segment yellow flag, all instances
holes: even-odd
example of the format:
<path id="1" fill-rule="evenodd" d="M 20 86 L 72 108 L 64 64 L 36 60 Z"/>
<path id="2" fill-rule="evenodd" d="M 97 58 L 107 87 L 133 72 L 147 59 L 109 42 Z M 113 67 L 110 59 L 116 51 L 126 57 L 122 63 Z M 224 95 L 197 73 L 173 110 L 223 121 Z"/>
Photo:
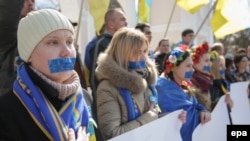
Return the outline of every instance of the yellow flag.
<path id="1" fill-rule="evenodd" d="M 215 12 L 211 20 L 211 26 L 213 30 L 214 34 L 217 39 L 220 39 L 226 36 L 227 35 L 232 34 L 241 30 L 243 30 L 250 27 L 250 13 L 247 0 L 219 0 L 216 6 Z"/>
<path id="2" fill-rule="evenodd" d="M 222 13 L 222 11 L 226 2 L 228 1 L 226 0 L 219 0 L 217 3 L 214 14 L 211 21 L 211 24 L 213 31 L 216 31 L 226 23 L 227 23 L 227 20 Z"/>
<path id="3" fill-rule="evenodd" d="M 99 33 L 99 32 L 101 28 L 104 23 L 104 18 L 105 14 L 107 11 L 109 6 L 110 0 L 88 0 L 90 12 L 93 18 L 94 18 L 95 28 L 97 33 Z"/>
<path id="4" fill-rule="evenodd" d="M 184 9 L 185 10 L 193 14 L 197 12 L 200 8 L 208 4 L 209 2 L 209 0 L 177 0 L 177 5 Z"/>
<path id="5" fill-rule="evenodd" d="M 150 14 L 151 4 L 151 0 L 139 0 L 138 7 L 138 15 L 139 21 L 143 23 L 147 23 L 149 22 Z"/>

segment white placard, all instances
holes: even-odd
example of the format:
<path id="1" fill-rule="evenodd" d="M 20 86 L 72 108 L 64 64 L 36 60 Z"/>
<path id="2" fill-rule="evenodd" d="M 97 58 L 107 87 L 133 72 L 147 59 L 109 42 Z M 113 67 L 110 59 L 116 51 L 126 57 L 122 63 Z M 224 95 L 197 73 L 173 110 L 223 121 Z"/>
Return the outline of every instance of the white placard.
<path id="1" fill-rule="evenodd" d="M 231 112 L 232 120 L 233 124 L 245 124 L 250 125 L 250 109 L 249 105 L 248 98 L 247 90 L 249 82 L 237 82 L 239 83 L 235 83 L 231 84 L 231 97 L 232 99 L 234 104 L 232 108 L 232 114 Z"/>
<path id="2" fill-rule="evenodd" d="M 198 125 L 196 129 L 194 130 L 192 138 L 193 141 L 222 141 L 226 141 L 227 133 L 227 127 L 230 123 L 227 107 L 225 103 L 225 95 L 220 98 L 220 99 L 212 113 L 211 112 L 212 119 L 211 121 L 203 125 Z M 239 83 L 235 83 L 231 84 L 231 89 L 230 94 L 233 101 L 233 105 L 230 116 L 231 114 L 232 123 L 233 125 L 240 124 L 249 125 L 250 123 L 250 110 L 247 93 L 247 89 L 249 82 L 237 82 Z"/>
<path id="3" fill-rule="evenodd" d="M 229 123 L 229 118 L 227 110 L 227 107 L 224 101 L 225 97 L 226 96 L 222 96 L 211 114 L 211 121 L 203 125 L 199 124 L 194 131 L 192 137 L 192 141 L 226 141 L 227 133 L 226 135 L 227 131 L 226 128 Z"/>
<path id="4" fill-rule="evenodd" d="M 182 141 L 180 133 L 180 129 L 182 124 L 180 120 L 178 118 L 182 110 L 178 110 L 166 115 L 159 119 L 149 123 L 143 126 L 139 127 L 135 129 L 125 133 L 110 140 L 108 141 L 164 141 L 168 140 L 175 141 Z"/>

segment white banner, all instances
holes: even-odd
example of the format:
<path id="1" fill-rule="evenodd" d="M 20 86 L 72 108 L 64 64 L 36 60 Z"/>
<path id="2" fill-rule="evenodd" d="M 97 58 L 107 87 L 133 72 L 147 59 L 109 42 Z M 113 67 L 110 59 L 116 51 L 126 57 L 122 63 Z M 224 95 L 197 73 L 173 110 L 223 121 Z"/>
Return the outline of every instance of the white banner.
<path id="1" fill-rule="evenodd" d="M 199 124 L 194 131 L 192 137 L 192 141 L 226 141 L 227 133 L 227 125 L 230 123 L 228 114 L 227 109 L 226 103 L 224 102 L 225 96 L 225 95 L 221 97 L 215 108 L 211 114 L 211 121 L 203 125 Z"/>
<path id="2" fill-rule="evenodd" d="M 211 121 L 203 125 L 199 124 L 195 130 L 194 130 L 192 138 L 193 141 L 226 141 L 227 139 L 227 125 L 229 125 L 230 124 L 228 112 L 226 104 L 224 100 L 225 99 L 225 95 L 220 98 L 220 99 L 212 113 L 211 112 L 212 119 Z M 247 94 L 247 90 L 249 82 L 239 82 L 237 83 L 231 84 L 231 90 L 230 94 L 234 104 L 233 105 L 231 113 L 232 124 L 234 125 L 239 124 L 250 125 L 250 109 Z"/>
<path id="3" fill-rule="evenodd" d="M 245 124 L 250 125 L 250 109 L 248 100 L 248 96 L 247 91 L 249 82 L 239 82 L 231 85 L 231 97 L 234 103 L 234 105 L 232 109 L 232 115 L 231 113 L 232 119 L 233 124 Z"/>
<path id="4" fill-rule="evenodd" d="M 108 141 L 164 141 L 168 140 L 175 141 L 182 141 L 180 133 L 180 129 L 182 124 L 180 120 L 178 118 L 182 110 L 178 110 L 176 111 L 164 116 L 161 118 L 155 121 L 149 123 L 143 126 L 139 127 L 135 129 L 125 133 L 110 140 Z"/>

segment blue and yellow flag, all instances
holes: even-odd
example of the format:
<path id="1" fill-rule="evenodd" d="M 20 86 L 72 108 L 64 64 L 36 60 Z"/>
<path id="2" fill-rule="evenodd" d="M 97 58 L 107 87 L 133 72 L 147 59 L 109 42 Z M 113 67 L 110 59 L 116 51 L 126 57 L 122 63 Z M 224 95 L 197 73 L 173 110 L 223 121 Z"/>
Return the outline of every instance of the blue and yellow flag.
<path id="1" fill-rule="evenodd" d="M 94 20 L 95 28 L 97 33 L 99 34 L 100 28 L 101 30 L 103 23 L 104 25 L 104 20 L 105 14 L 107 11 L 109 6 L 110 0 L 88 0 L 89 5 L 89 9 L 92 16 Z"/>
<path id="2" fill-rule="evenodd" d="M 185 10 L 192 14 L 196 13 L 200 8 L 208 4 L 209 4 L 210 0 L 177 0 L 177 5 L 184 9 Z"/>
<path id="3" fill-rule="evenodd" d="M 139 0 L 138 7 L 138 18 L 140 22 L 145 23 L 149 23 L 150 16 L 151 4 L 151 0 Z"/>

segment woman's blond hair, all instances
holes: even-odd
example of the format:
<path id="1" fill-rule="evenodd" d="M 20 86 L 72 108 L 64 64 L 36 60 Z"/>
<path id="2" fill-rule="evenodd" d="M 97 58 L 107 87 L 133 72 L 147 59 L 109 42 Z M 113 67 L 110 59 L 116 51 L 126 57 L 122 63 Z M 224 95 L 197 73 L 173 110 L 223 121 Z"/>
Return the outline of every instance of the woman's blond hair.
<path id="1" fill-rule="evenodd" d="M 145 35 L 140 31 L 130 28 L 125 27 L 120 29 L 114 34 L 114 35 L 111 41 L 111 42 L 105 52 L 115 60 L 117 64 L 118 64 L 123 67 L 123 68 L 128 70 L 128 66 L 129 58 L 131 55 L 135 55 L 138 53 L 140 53 L 140 50 L 144 43 L 146 43 L 147 48 L 147 52 L 146 52 L 148 55 L 149 43 Z M 145 58 L 147 66 L 150 67 L 155 66 L 146 54 L 146 58 Z"/>
<path id="2" fill-rule="evenodd" d="M 211 66 L 211 74 L 213 77 L 213 79 L 220 79 L 221 77 L 220 72 L 220 68 L 221 60 L 218 53 L 216 51 L 212 51 L 210 54 Z"/>

